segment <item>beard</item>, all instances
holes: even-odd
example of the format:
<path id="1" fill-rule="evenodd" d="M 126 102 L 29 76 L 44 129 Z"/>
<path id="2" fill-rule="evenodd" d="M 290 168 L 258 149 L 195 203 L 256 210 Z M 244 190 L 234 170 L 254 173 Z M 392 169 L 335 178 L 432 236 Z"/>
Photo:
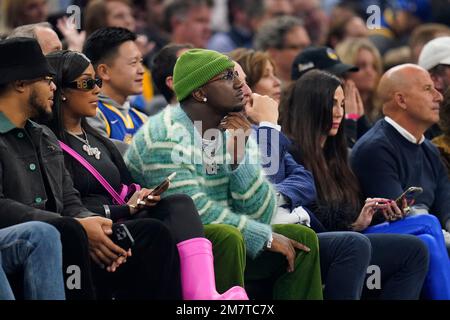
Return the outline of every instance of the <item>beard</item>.
<path id="1" fill-rule="evenodd" d="M 240 106 L 235 106 L 232 110 L 231 112 L 240 112 L 244 110 L 244 105 L 238 105 Z"/>
<path id="2" fill-rule="evenodd" d="M 39 123 L 45 123 L 52 119 L 52 115 L 53 115 L 51 111 L 47 111 L 45 104 L 39 97 L 36 91 L 37 90 L 33 90 L 30 95 L 28 103 L 30 107 L 31 111 L 31 118 L 35 121 Z"/>
<path id="3" fill-rule="evenodd" d="M 246 106 L 245 100 L 244 100 L 239 104 L 235 105 L 229 112 L 241 112 L 245 110 L 245 106 Z"/>

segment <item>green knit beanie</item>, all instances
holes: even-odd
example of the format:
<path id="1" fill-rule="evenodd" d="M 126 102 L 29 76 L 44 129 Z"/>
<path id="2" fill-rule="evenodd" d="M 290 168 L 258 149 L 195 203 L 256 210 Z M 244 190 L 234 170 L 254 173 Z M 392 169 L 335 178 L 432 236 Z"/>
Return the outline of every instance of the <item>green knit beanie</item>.
<path id="1" fill-rule="evenodd" d="M 178 100 L 181 101 L 187 97 L 192 92 L 206 83 L 215 76 L 230 68 L 234 68 L 234 64 L 232 60 L 226 56 L 215 51 L 203 49 L 192 49 L 187 51 L 179 57 L 174 67 L 173 80 L 174 90 Z"/>

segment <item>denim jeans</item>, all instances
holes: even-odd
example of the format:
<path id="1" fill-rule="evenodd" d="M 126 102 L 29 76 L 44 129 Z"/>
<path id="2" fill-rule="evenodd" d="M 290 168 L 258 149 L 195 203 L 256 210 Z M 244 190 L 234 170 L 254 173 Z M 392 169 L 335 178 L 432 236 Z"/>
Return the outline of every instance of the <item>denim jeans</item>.
<path id="1" fill-rule="evenodd" d="M 324 299 L 329 300 L 360 300 L 366 275 L 367 268 L 371 259 L 371 243 L 367 237 L 357 232 L 326 232 L 317 234 L 319 242 L 322 281 L 325 286 L 324 293 Z"/>
<path id="2" fill-rule="evenodd" d="M 429 253 L 425 244 L 415 236 L 403 234 L 365 234 L 370 241 L 372 249 L 372 257 L 369 265 L 378 266 L 380 273 L 380 288 L 370 288 L 364 285 L 362 299 L 393 300 L 414 300 L 419 299 L 422 286 L 428 271 L 429 259 Z"/>
<path id="3" fill-rule="evenodd" d="M 41 222 L 27 222 L 22 224 L 16 225 L 6 228 L 0 230 L 0 300 L 14 300 L 14 296 L 7 279 L 6 275 L 23 272 L 23 291 L 24 299 L 35 300 L 61 300 L 65 299 L 63 275 L 62 274 L 62 250 L 59 232 L 51 225 Z"/>

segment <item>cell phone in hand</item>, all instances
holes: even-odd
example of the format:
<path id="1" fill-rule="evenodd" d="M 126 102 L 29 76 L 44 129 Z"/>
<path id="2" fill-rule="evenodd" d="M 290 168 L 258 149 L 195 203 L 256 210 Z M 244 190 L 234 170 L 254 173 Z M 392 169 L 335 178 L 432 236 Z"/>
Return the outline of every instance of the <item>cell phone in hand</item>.
<path id="1" fill-rule="evenodd" d="M 376 215 L 380 215 L 383 214 L 383 210 L 388 203 L 389 205 L 389 202 L 381 201 L 375 203 L 375 208 L 374 206 L 375 213 Z"/>
<path id="2" fill-rule="evenodd" d="M 111 238 L 114 243 L 123 249 L 127 251 L 134 245 L 134 240 L 129 230 L 126 226 L 125 224 L 113 224 L 112 229 L 112 233 Z"/>
<path id="3" fill-rule="evenodd" d="M 395 201 L 398 207 L 401 208 L 403 207 L 403 199 L 406 199 L 408 204 L 419 195 L 423 192 L 423 188 L 419 187 L 413 187 L 415 186 L 411 187 L 410 187 L 403 192 Z"/>
<path id="4" fill-rule="evenodd" d="M 149 194 L 152 196 L 158 196 L 162 194 L 163 192 L 167 190 L 172 179 L 176 176 L 176 172 L 171 173 L 166 179 L 153 189 L 153 191 Z"/>

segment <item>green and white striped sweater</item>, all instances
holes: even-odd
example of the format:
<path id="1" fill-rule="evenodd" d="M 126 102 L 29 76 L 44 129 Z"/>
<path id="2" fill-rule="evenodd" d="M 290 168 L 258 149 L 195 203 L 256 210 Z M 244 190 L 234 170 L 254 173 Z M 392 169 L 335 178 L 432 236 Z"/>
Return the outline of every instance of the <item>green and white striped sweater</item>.
<path id="1" fill-rule="evenodd" d="M 254 141 L 249 140 L 246 155 L 247 163 L 242 163 L 232 172 L 228 164 L 219 164 L 217 174 L 211 175 L 206 174 L 202 161 L 201 137 L 186 113 L 179 107 L 168 107 L 162 112 L 150 118 L 134 137 L 133 141 L 125 157 L 125 161 L 135 181 L 144 186 L 152 187 L 159 183 L 173 172 L 178 172 L 164 196 L 177 193 L 188 194 L 194 201 L 204 224 L 214 224 L 223 223 L 235 226 L 242 232 L 246 245 L 247 253 L 254 259 L 263 248 L 265 242 L 269 239 L 271 231 L 270 221 L 276 209 L 275 193 L 270 183 L 265 177 L 260 164 L 249 164 L 251 159 L 258 159 L 257 146 Z"/>

